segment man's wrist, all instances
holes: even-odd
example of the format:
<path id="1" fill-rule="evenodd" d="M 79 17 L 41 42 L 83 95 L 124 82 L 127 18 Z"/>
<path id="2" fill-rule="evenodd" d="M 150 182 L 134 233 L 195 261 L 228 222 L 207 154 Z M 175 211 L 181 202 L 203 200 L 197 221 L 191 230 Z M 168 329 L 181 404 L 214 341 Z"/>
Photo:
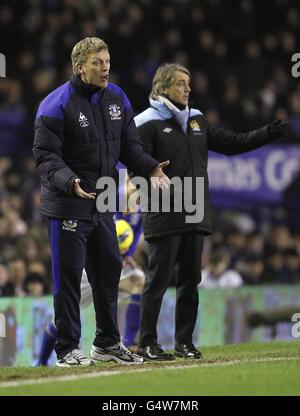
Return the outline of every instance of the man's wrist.
<path id="1" fill-rule="evenodd" d="M 79 180 L 80 179 L 76 176 L 72 177 L 71 177 L 69 181 L 68 186 L 69 193 L 73 196 L 77 195 L 75 193 L 75 181 Z"/>

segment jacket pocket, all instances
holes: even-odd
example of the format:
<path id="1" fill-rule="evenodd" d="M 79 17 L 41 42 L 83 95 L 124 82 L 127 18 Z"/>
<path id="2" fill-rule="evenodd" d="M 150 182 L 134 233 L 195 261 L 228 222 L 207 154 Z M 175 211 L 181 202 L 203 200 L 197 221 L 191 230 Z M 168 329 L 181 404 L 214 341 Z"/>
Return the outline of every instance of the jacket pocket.
<path id="1" fill-rule="evenodd" d="M 51 189 L 49 186 L 42 185 L 41 192 L 42 193 L 49 196 L 50 197 L 60 197 L 67 194 L 66 193 L 61 190 L 52 186 L 51 185 Z"/>

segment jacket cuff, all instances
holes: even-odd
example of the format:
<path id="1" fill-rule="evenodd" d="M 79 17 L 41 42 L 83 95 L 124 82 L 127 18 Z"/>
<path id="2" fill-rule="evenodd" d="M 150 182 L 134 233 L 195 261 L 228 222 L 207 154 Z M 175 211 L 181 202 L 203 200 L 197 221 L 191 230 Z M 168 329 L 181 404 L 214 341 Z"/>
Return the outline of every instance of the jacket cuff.
<path id="1" fill-rule="evenodd" d="M 66 192 L 68 195 L 75 196 L 74 189 L 74 183 L 76 178 L 77 180 L 78 176 L 75 175 L 71 177 L 68 181 L 66 187 Z"/>
<path id="2" fill-rule="evenodd" d="M 160 162 L 150 156 L 146 155 L 146 160 L 144 160 L 144 165 L 143 169 L 142 176 L 148 180 L 149 180 L 150 176 L 150 174 L 154 168 L 158 166 Z"/>
<path id="3" fill-rule="evenodd" d="M 74 181 L 77 177 L 73 171 L 69 168 L 67 167 L 65 168 L 59 169 L 59 170 L 55 172 L 53 179 L 53 183 L 56 187 L 64 192 L 69 195 L 73 196 L 73 185 Z"/>

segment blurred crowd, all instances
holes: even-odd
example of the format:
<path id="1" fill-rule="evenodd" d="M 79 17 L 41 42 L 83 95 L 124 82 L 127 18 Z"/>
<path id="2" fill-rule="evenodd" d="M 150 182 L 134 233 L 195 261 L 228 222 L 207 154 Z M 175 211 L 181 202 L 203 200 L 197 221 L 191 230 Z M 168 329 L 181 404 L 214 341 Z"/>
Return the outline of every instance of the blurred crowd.
<path id="1" fill-rule="evenodd" d="M 267 230 L 263 222 L 259 227 L 253 222 L 253 227 L 245 229 L 237 219 L 245 217 L 245 214 L 232 211 L 225 214 L 215 215 L 214 233 L 206 240 L 203 263 L 203 273 L 201 287 L 212 288 L 234 288 L 246 285 L 289 284 L 300 284 L 300 230 L 292 230 L 283 224 L 269 224 Z"/>
<path id="2" fill-rule="evenodd" d="M 57 86 L 69 79 L 72 73 L 70 54 L 75 43 L 86 36 L 100 36 L 109 44 L 112 59 L 111 80 L 124 88 L 137 114 L 147 107 L 153 74 L 161 63 L 175 61 L 188 67 L 192 73 L 192 99 L 195 106 L 202 110 L 211 124 L 240 131 L 256 128 L 277 117 L 289 118 L 289 132 L 282 142 L 287 143 L 300 142 L 300 79 L 291 77 L 292 54 L 300 51 L 300 12 L 298 0 L 257 1 L 253 0 L 194 0 L 24 0 L 1 0 L 0 23 L 1 53 L 5 54 L 7 63 L 6 78 L 0 79 L 0 296 L 23 296 L 27 294 L 37 296 L 51 292 L 51 266 L 46 228 L 39 210 L 39 184 L 31 154 L 35 113 L 40 100 Z M 207 241 L 204 257 L 204 272 L 203 287 L 235 287 L 243 285 L 274 283 L 300 283 L 300 235 L 281 225 L 266 232 L 259 228 L 247 233 L 234 224 L 218 220 L 215 233 Z"/>
<path id="3" fill-rule="evenodd" d="M 0 161 L 0 296 L 23 296 L 27 295 L 38 296 L 49 293 L 51 289 L 51 269 L 50 250 L 47 235 L 47 230 L 39 210 L 40 200 L 40 185 L 32 158 L 24 158 L 16 164 L 9 158 L 3 157 Z"/>
<path id="4" fill-rule="evenodd" d="M 192 72 L 192 100 L 206 115 L 210 123 L 242 131 L 258 127 L 268 122 L 276 116 L 290 118 L 290 130 L 283 142 L 300 140 L 300 81 L 291 75 L 292 55 L 300 50 L 300 13 L 298 0 L 276 0 L 272 1 L 238 0 L 225 1 L 214 0 L 88 0 L 1 0 L 0 27 L 1 48 L 7 59 L 7 78 L 0 81 L 0 154 L 14 156 L 23 152 L 29 154 L 32 141 L 32 123 L 39 101 L 48 93 L 71 76 L 70 52 L 75 43 L 86 36 L 99 36 L 109 43 L 112 59 L 111 80 L 120 84 L 126 91 L 137 113 L 148 107 L 148 97 L 154 72 L 162 62 L 175 61 L 187 66 Z"/>

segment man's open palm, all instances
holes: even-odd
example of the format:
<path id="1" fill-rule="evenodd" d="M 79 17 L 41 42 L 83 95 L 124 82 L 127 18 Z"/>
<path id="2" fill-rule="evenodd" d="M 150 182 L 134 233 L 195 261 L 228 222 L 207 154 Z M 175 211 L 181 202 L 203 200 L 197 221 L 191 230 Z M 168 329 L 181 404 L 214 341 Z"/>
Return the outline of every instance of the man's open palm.
<path id="1" fill-rule="evenodd" d="M 80 179 L 75 179 L 73 187 L 74 191 L 74 194 L 79 197 L 85 199 L 95 199 L 96 197 L 96 193 L 87 193 L 81 188 L 80 183 Z"/>
<path id="2" fill-rule="evenodd" d="M 163 169 L 165 167 L 170 164 L 170 160 L 162 162 L 153 169 L 150 175 L 151 184 L 155 190 L 158 187 L 162 189 L 168 189 L 170 185 L 170 180 L 167 175 L 164 174 Z"/>

